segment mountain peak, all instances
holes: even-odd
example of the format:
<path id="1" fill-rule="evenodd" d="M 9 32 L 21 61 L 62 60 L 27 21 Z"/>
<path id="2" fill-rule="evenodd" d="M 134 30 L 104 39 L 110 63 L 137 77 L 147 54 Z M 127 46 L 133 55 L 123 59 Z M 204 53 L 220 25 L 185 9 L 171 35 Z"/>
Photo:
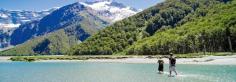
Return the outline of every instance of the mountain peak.
<path id="1" fill-rule="evenodd" d="M 105 17 L 109 20 L 112 20 L 110 21 L 115 22 L 123 19 L 129 16 L 136 14 L 138 11 L 137 9 L 127 6 L 123 5 L 125 4 L 120 3 L 110 0 L 96 0 L 98 1 L 88 2 L 78 2 L 83 5 L 84 5 L 84 6 L 92 9 L 96 11 L 100 16 Z"/>
<path id="2" fill-rule="evenodd" d="M 124 8 L 128 7 L 130 6 L 125 6 L 124 4 L 109 0 L 101 0 L 101 1 L 87 2 L 79 2 L 80 4 L 90 7 L 95 10 L 102 10 L 107 9 L 111 7 Z"/>

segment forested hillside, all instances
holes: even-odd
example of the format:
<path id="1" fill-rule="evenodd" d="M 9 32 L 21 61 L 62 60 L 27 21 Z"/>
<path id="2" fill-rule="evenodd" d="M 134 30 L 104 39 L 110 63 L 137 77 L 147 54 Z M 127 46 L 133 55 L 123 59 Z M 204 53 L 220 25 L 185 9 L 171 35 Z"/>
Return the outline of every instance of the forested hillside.
<path id="1" fill-rule="evenodd" d="M 165 54 L 170 52 L 179 53 L 189 53 L 206 51 L 211 52 L 215 52 L 228 51 L 235 50 L 236 41 L 235 40 L 236 30 L 235 32 L 236 16 L 235 12 L 236 8 L 236 1 L 232 0 L 171 0 L 167 0 L 162 3 L 143 11 L 134 16 L 127 18 L 112 25 L 101 31 L 93 36 L 89 38 L 84 42 L 72 48 L 68 53 L 72 55 L 97 55 L 124 54 L 147 55 L 158 54 Z M 233 45 L 232 49 L 230 49 L 229 43 Z"/>
<path id="2" fill-rule="evenodd" d="M 169 52 L 185 54 L 186 53 L 210 52 L 229 52 L 231 51 L 230 44 L 232 45 L 232 50 L 235 51 L 236 49 L 236 10 L 236 5 L 234 1 L 232 4 L 230 4 L 222 6 L 223 5 L 214 6 L 214 8 L 208 10 L 205 17 L 197 17 L 192 21 L 188 22 L 185 24 L 172 29 L 169 29 L 161 30 L 157 32 L 152 36 L 144 39 L 137 42 L 126 50 L 125 51 L 126 54 L 141 54 L 145 55 L 152 54 L 166 54 Z"/>

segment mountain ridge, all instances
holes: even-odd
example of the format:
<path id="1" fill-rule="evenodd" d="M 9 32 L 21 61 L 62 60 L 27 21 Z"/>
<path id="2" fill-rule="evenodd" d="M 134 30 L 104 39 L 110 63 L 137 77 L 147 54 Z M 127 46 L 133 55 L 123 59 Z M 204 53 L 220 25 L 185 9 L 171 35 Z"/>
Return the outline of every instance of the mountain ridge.
<path id="1" fill-rule="evenodd" d="M 22 55 L 26 55 L 45 54 L 55 54 L 59 55 L 61 54 L 65 54 L 66 47 L 64 50 L 62 46 L 71 46 L 79 43 L 83 41 L 93 34 L 97 33 L 97 31 L 102 29 L 106 26 L 110 25 L 112 23 L 110 20 L 104 19 L 107 17 L 102 17 L 102 15 L 98 15 L 97 13 L 101 13 L 103 11 L 96 11 L 89 7 L 87 7 L 79 2 L 77 2 L 72 4 L 62 7 L 48 15 L 39 21 L 34 21 L 37 23 L 32 23 L 32 25 L 27 26 L 23 26 L 17 29 L 18 32 L 13 32 L 16 34 L 12 34 L 12 38 L 14 38 L 11 43 L 15 45 L 19 44 L 21 44 L 12 49 L 4 51 L 4 52 L 8 53 L 5 55 L 9 55 L 11 54 L 6 52 L 9 51 L 15 52 Z M 56 39 L 60 39 L 63 40 L 61 42 L 56 40 Z M 19 50 L 24 47 L 27 48 L 23 50 Z M 59 35 L 63 35 L 64 37 L 59 36 Z M 46 46 L 41 46 L 41 45 L 45 45 Z M 44 50 L 48 50 L 49 51 L 44 51 Z M 57 51 L 60 50 L 62 51 Z"/>

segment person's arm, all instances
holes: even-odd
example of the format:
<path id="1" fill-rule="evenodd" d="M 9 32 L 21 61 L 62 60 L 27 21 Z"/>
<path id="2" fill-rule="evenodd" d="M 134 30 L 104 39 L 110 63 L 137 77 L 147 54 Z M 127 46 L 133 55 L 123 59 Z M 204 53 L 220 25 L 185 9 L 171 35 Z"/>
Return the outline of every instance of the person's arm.
<path id="1" fill-rule="evenodd" d="M 169 64 L 171 64 L 171 58 L 169 58 Z"/>

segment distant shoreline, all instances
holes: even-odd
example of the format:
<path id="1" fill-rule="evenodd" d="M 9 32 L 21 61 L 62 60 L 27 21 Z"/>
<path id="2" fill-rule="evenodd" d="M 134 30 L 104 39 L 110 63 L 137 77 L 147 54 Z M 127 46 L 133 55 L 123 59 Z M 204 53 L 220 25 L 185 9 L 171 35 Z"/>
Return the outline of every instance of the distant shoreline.
<path id="1" fill-rule="evenodd" d="M 0 56 L 0 62 L 10 62 L 11 60 L 10 61 L 11 56 Z"/>
<path id="2" fill-rule="evenodd" d="M 56 59 L 41 60 L 37 60 L 33 62 L 92 62 L 109 63 L 145 63 L 150 64 L 157 63 L 158 58 L 149 58 L 146 56 L 131 56 L 129 57 L 119 57 L 121 58 L 115 57 L 112 59 L 113 58 L 103 57 L 99 58 L 99 57 L 92 59 L 81 59 L 83 60 L 76 59 L 66 60 L 60 59 L 62 60 Z M 233 56 L 209 56 L 201 58 L 178 58 L 177 60 L 177 64 L 192 64 L 209 65 L 236 65 L 236 55 L 231 55 Z M 10 58 L 11 58 L 10 56 L 4 57 L 5 56 L 0 56 L 0 62 L 11 62 Z M 168 64 L 168 60 L 167 58 L 163 58 L 165 64 Z"/>

